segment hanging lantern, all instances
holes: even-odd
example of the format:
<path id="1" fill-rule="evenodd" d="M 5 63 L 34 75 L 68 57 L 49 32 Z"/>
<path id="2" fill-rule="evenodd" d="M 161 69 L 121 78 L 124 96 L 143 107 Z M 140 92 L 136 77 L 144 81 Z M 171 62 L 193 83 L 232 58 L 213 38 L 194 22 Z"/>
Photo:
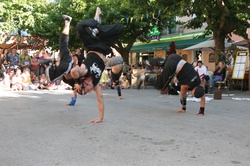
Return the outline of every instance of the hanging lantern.
<path id="1" fill-rule="evenodd" d="M 129 17 L 127 17 L 126 19 L 127 25 L 129 21 Z"/>
<path id="2" fill-rule="evenodd" d="M 130 22 L 132 23 L 134 18 L 132 16 Z"/>
<path id="3" fill-rule="evenodd" d="M 158 12 L 158 17 L 159 17 L 161 13 L 161 9 L 159 9 Z"/>

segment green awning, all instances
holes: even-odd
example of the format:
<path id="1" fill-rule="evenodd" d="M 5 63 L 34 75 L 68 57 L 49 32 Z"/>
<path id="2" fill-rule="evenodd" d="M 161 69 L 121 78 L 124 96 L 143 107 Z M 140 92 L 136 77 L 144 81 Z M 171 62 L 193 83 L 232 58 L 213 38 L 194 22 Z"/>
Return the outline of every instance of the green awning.
<path id="1" fill-rule="evenodd" d="M 182 40 L 175 41 L 176 49 L 183 49 L 194 45 L 200 43 L 209 39 L 210 38 L 212 37 L 208 37 L 206 38 L 198 38 L 194 39 Z"/>
<path id="2" fill-rule="evenodd" d="M 160 42 L 159 40 L 159 43 L 155 43 L 151 44 L 150 43 L 146 44 L 133 46 L 130 51 L 130 53 L 134 53 L 151 52 L 157 50 L 167 50 L 172 41 L 164 42 Z M 195 39 L 180 40 L 174 41 L 177 49 L 183 49 L 199 43 L 204 41 L 208 39 L 209 38 L 197 38 Z"/>
<path id="3" fill-rule="evenodd" d="M 157 50 L 166 50 L 169 46 L 170 45 L 165 43 L 165 42 L 163 43 L 158 43 L 150 44 L 150 43 L 142 45 L 133 46 L 130 51 L 131 52 L 138 52 L 136 53 L 143 52 L 151 52 Z"/>

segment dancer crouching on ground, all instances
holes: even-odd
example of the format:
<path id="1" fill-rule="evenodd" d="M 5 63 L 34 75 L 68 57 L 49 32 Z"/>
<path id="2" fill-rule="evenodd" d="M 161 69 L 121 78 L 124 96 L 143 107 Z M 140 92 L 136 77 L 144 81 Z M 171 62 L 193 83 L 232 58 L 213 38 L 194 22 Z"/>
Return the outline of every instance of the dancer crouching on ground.
<path id="1" fill-rule="evenodd" d="M 200 104 L 200 108 L 198 114 L 199 116 L 204 115 L 205 109 L 205 96 L 204 85 L 201 80 L 198 73 L 194 70 L 193 66 L 185 61 L 182 57 L 176 54 L 172 54 L 170 55 L 169 55 L 163 66 L 163 71 L 157 83 L 158 89 L 160 89 L 163 91 L 165 91 L 169 85 L 170 81 L 174 78 L 175 74 L 178 80 L 180 85 L 180 89 L 178 89 L 180 92 L 180 103 L 182 104 L 182 108 L 179 110 L 177 110 L 177 112 L 184 113 L 186 110 L 186 105 L 187 91 L 191 91 L 192 95 L 197 98 L 201 98 Z M 155 82 L 155 80 L 148 80 L 151 81 Z"/>

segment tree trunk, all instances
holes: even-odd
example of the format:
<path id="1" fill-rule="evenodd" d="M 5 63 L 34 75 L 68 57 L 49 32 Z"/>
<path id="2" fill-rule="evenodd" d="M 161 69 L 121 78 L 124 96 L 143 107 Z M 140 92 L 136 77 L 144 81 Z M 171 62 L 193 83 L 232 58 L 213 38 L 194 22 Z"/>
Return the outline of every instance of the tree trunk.
<path id="1" fill-rule="evenodd" d="M 124 48 L 122 52 L 122 56 L 125 63 L 126 62 L 128 64 L 129 64 L 128 60 L 129 62 L 129 53 L 130 49 Z"/>
<path id="2" fill-rule="evenodd" d="M 248 71 L 248 89 L 250 92 L 250 71 Z M 249 55 L 247 56 L 250 56 L 250 40 L 248 40 L 247 43 L 248 43 L 248 47 Z M 248 62 L 249 67 L 250 69 L 250 64 Z"/>
<path id="3" fill-rule="evenodd" d="M 220 35 L 216 35 L 216 32 L 215 32 L 213 36 L 214 38 L 215 46 L 214 50 L 215 48 L 214 53 L 215 51 L 215 64 L 219 63 L 218 62 L 218 56 L 222 51 L 224 54 L 225 50 L 225 39 L 226 35 L 218 33 L 217 34 L 218 34 Z"/>
<path id="4" fill-rule="evenodd" d="M 129 54 L 130 50 L 132 47 L 135 41 L 136 40 L 129 42 L 126 47 L 123 47 L 122 43 L 118 43 L 118 45 L 116 45 L 115 49 L 120 53 L 123 58 L 124 62 L 127 62 L 125 63 L 129 64 Z"/>

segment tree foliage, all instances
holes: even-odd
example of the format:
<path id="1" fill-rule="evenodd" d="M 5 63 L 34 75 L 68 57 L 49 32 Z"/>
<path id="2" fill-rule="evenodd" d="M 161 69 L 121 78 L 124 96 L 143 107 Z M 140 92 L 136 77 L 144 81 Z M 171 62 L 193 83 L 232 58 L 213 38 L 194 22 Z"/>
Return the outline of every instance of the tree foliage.
<path id="1" fill-rule="evenodd" d="M 5 29 L 9 29 L 12 27 L 16 27 L 19 29 L 28 29 L 28 32 L 33 35 L 37 35 L 50 40 L 48 44 L 58 49 L 58 37 L 63 26 L 62 14 L 67 14 L 73 17 L 71 25 L 74 27 L 82 20 L 94 17 L 96 7 L 99 6 L 103 12 L 103 25 L 108 24 L 123 24 L 124 30 L 121 40 L 118 41 L 116 49 L 123 55 L 125 60 L 127 60 L 129 51 L 137 39 L 143 42 L 147 42 L 148 38 L 147 34 L 154 25 L 158 26 L 159 30 L 163 30 L 164 28 L 174 26 L 175 22 L 175 13 L 171 8 L 159 6 L 155 1 L 149 0 L 130 0 L 126 1 L 114 0 L 85 0 L 84 2 L 81 0 L 56 0 L 48 4 L 45 0 L 25 0 L 21 1 L 11 0 L 7 2 L 1 2 L 4 10 L 1 10 L 0 21 L 6 23 Z M 70 34 L 70 48 L 81 47 L 81 42 L 76 36 L 74 29 L 72 27 Z M 170 1 L 172 7 L 175 3 L 175 1 Z"/>
<path id="2" fill-rule="evenodd" d="M 30 27 L 33 27 L 35 23 L 35 19 L 32 14 L 32 9 L 43 2 L 40 0 L 36 2 L 38 3 L 34 3 L 34 1 L 28 0 L 24 0 L 19 2 L 12 0 L 7 1 L 1 0 L 0 3 L 1 3 L 0 12 L 0 22 L 2 22 L 1 27 L 2 31 L 10 31 L 16 29 L 14 28 L 22 29 L 26 29 Z"/>
<path id="3" fill-rule="evenodd" d="M 185 27 L 195 29 L 201 27 L 203 23 L 207 23 L 206 31 L 205 35 L 212 33 L 215 41 L 215 53 L 217 57 L 219 53 L 224 52 L 225 48 L 225 39 L 229 39 L 234 34 L 241 36 L 246 39 L 248 39 L 247 29 L 250 25 L 248 21 L 250 17 L 250 12 L 249 8 L 250 4 L 250 1 L 242 0 L 226 0 L 228 1 L 222 0 L 197 0 L 193 1 L 189 0 L 181 0 L 181 11 L 183 11 L 180 16 L 190 16 L 194 18 L 185 23 Z"/>
<path id="4" fill-rule="evenodd" d="M 76 48 L 82 46 L 80 41 L 76 35 L 74 27 L 82 20 L 94 17 L 96 7 L 99 6 L 103 12 L 103 25 L 108 24 L 123 24 L 124 30 L 122 37 L 116 44 L 116 48 L 123 56 L 126 61 L 128 58 L 128 54 L 135 41 L 148 42 L 148 31 L 156 24 L 160 30 L 176 26 L 175 15 L 184 16 L 190 16 L 194 18 L 185 23 L 185 27 L 193 29 L 201 27 L 205 21 L 208 25 L 206 30 L 207 34 L 212 32 L 216 43 L 215 52 L 218 53 L 224 51 L 224 42 L 225 38 L 229 38 L 232 33 L 237 34 L 247 39 L 246 29 L 250 27 L 247 21 L 249 18 L 249 1 L 241 0 L 236 1 L 232 0 L 222 1 L 224 0 L 177 0 L 142 0 L 129 0 L 125 1 L 115 0 L 57 0 L 47 3 L 46 0 L 0 0 L 0 21 L 6 24 L 0 24 L 2 31 L 8 31 L 14 28 L 28 30 L 28 33 L 42 37 L 50 40 L 48 44 L 54 48 L 58 48 L 58 38 L 62 30 L 63 24 L 62 14 L 67 14 L 73 17 L 70 35 L 70 48 Z"/>
<path id="5" fill-rule="evenodd" d="M 170 10 L 166 7 L 164 8 L 160 5 L 151 0 L 129 0 L 125 1 L 115 0 L 111 1 L 105 0 L 98 0 L 89 4 L 87 1 L 87 8 L 93 10 L 97 7 L 92 4 L 98 4 L 101 8 L 103 12 L 103 24 L 123 24 L 124 29 L 123 34 L 120 40 L 115 44 L 117 44 L 115 48 L 120 52 L 127 62 L 129 53 L 129 52 L 134 43 L 138 40 L 144 42 L 148 42 L 149 40 L 148 34 L 150 29 L 156 25 L 160 31 L 168 27 L 172 27 L 176 25 L 175 19 L 176 11 Z M 173 3 L 174 5 L 175 1 L 168 1 Z M 87 16 L 90 17 L 90 15 Z"/>

